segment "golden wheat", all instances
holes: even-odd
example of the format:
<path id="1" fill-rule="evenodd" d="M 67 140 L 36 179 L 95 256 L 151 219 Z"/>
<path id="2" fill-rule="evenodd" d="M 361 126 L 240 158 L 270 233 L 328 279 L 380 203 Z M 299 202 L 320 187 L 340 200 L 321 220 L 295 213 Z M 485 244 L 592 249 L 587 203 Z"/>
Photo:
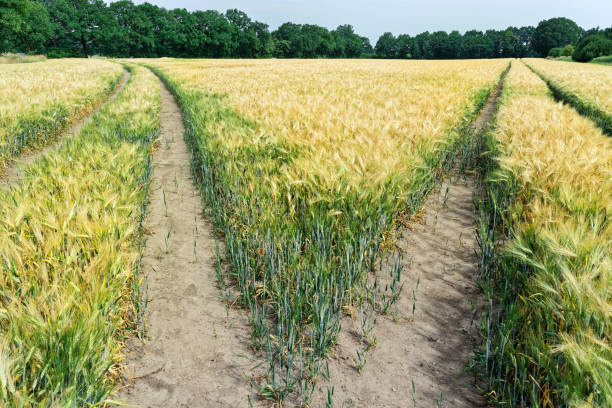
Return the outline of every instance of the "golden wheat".
<path id="1" fill-rule="evenodd" d="M 77 137 L 70 139 L 27 169 L 24 183 L 0 195 L 0 399 L 9 407 L 97 405 L 105 401 L 113 385 L 114 368 L 122 358 L 120 341 L 124 330 L 133 324 L 136 317 L 133 290 L 138 291 L 139 228 L 148 188 L 150 170 L 149 157 L 159 126 L 159 85 L 154 75 L 144 68 L 132 68 L 133 75 L 116 99 L 101 109 L 85 126 Z"/>
<path id="2" fill-rule="evenodd" d="M 0 101 L 0 167 L 5 166 L 10 158 L 17 154 L 24 146 L 43 144 L 56 137 L 66 124 L 87 113 L 110 91 L 120 78 L 122 67 L 118 64 L 98 59 L 67 59 L 63 60 L 52 60 L 27 64 L 0 64 L 0 87 L 2 94 Z"/>
<path id="3" fill-rule="evenodd" d="M 592 103 L 608 115 L 612 115 L 612 70 L 609 66 L 594 64 L 585 64 L 539 59 L 526 59 L 525 61 L 531 66 L 551 80 L 584 99 L 587 103 Z"/>
<path id="4" fill-rule="evenodd" d="M 346 180 L 350 186 L 380 184 L 393 175 L 405 173 L 422 164 L 421 151 L 431 149 L 449 136 L 446 129 L 458 121 L 467 106 L 481 88 L 492 83 L 507 64 L 505 60 L 458 61 L 384 61 L 296 61 L 250 61 L 246 63 L 226 61 L 153 62 L 155 66 L 167 72 L 174 80 L 192 89 L 212 94 L 227 94 L 231 107 L 262 125 L 260 137 L 265 140 L 282 140 L 290 146 L 298 146 L 304 153 L 287 171 L 288 182 L 303 182 L 316 178 L 330 188 L 338 186 L 339 180 Z M 230 149 L 245 143 L 241 135 L 227 134 L 224 142 Z"/>
<path id="5" fill-rule="evenodd" d="M 505 245 L 506 267 L 502 272 L 510 283 L 519 281 L 518 295 L 508 290 L 510 298 L 500 341 L 504 345 L 495 350 L 502 355 L 500 365 L 506 367 L 509 381 L 499 394 L 510 403 L 517 403 L 527 397 L 532 404 L 572 406 L 612 406 L 612 257 L 612 141 L 590 120 L 580 115 L 571 107 L 553 101 L 544 82 L 521 63 L 513 65 L 506 82 L 507 86 L 499 113 L 495 135 L 501 146 L 499 161 L 501 168 L 497 180 L 516 180 L 518 191 L 512 194 L 515 203 L 511 210 L 512 239 Z"/>
<path id="6" fill-rule="evenodd" d="M 549 190 L 554 186 L 565 185 L 582 190 L 602 193 L 609 192 L 612 180 L 612 157 L 611 140 L 603 134 L 590 120 L 579 115 L 572 107 L 550 100 L 545 83 L 521 64 L 514 64 L 507 81 L 512 93 L 507 104 L 500 113 L 500 120 L 498 124 L 498 136 L 511 150 L 504 164 L 519 169 L 524 182 Z"/>
<path id="7" fill-rule="evenodd" d="M 383 245 L 401 216 L 411 216 L 421 208 L 426 197 L 453 164 L 459 150 L 472 148 L 467 128 L 507 64 L 507 60 L 467 61 L 364 61 L 360 60 L 222 61 L 147 60 L 163 76 L 180 99 L 186 120 L 187 136 L 203 198 L 210 203 L 211 214 L 225 235 L 228 257 L 235 269 L 230 276 L 220 276 L 221 286 L 227 277 L 237 285 L 241 303 L 250 308 L 254 348 L 266 350 L 269 365 L 267 381 L 259 391 L 264 398 L 278 402 L 286 398 L 300 380 L 302 404 L 307 405 L 323 361 L 338 336 L 340 312 L 346 307 L 361 306 L 387 310 L 399 297 L 401 268 L 393 245 Z M 393 260 L 383 294 L 368 285 L 367 271 L 372 271 L 379 255 L 387 250 Z M 266 317 L 273 312 L 278 323 L 268 327 Z M 364 306 L 364 299 L 379 299 Z"/>

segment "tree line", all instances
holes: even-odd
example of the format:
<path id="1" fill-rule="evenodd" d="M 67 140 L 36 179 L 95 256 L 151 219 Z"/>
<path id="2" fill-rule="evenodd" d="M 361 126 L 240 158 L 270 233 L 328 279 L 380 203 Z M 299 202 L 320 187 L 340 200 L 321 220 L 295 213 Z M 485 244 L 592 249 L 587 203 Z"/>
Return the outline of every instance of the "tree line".
<path id="1" fill-rule="evenodd" d="M 488 30 L 484 32 L 475 30 L 466 31 L 463 35 L 456 31 L 449 33 L 442 31 L 421 33 L 413 37 L 402 35 L 395 37 L 389 32 L 382 35 L 375 46 L 376 55 L 385 58 L 448 59 L 493 58 L 522 57 L 571 56 L 578 61 L 586 61 L 602 55 L 612 55 L 612 28 L 602 30 L 598 28 L 585 30 L 569 19 L 561 17 L 541 21 L 538 26 L 510 27 L 504 30 Z"/>
<path id="2" fill-rule="evenodd" d="M 213 10 L 191 12 L 180 8 L 170 10 L 147 3 L 136 5 L 130 0 L 120 0 L 108 4 L 102 0 L 0 0 L 0 52 L 44 53 L 49 57 L 83 57 L 97 55 L 120 57 L 263 58 L 358 58 L 362 57 L 432 59 L 518 57 L 547 56 L 551 48 L 576 45 L 588 35 L 600 35 L 605 32 L 597 28 L 586 31 L 567 18 L 554 18 L 540 22 L 537 27 L 509 27 L 504 30 L 468 31 L 464 33 L 439 31 L 415 35 L 383 33 L 373 47 L 368 38 L 357 34 L 351 25 L 341 25 L 332 30 L 314 24 L 296 24 L 288 22 L 272 31 L 266 23 L 253 20 L 243 11 L 231 9 L 223 13 Z"/>

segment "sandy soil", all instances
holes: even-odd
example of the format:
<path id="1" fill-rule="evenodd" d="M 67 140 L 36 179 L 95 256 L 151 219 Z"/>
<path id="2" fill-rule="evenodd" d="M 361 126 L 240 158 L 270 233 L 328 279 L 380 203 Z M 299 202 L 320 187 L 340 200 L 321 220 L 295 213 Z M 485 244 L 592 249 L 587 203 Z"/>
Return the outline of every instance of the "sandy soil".
<path id="1" fill-rule="evenodd" d="M 146 314 L 148 333 L 146 341 L 132 340 L 126 361 L 127 386 L 116 396 L 132 406 L 149 407 L 246 407 L 251 389 L 245 375 L 256 363 L 241 356 L 250 354 L 250 327 L 243 311 L 227 310 L 221 300 L 215 272 L 216 248 L 211 224 L 202 217 L 202 205 L 199 193 L 193 183 L 190 167 L 190 154 L 183 138 L 185 131 L 180 111 L 172 94 L 161 83 L 161 131 L 160 142 L 153 160 L 154 168 L 148 217 L 145 222 L 145 230 L 150 232 L 143 258 L 143 270 L 147 277 L 149 301 Z"/>
<path id="2" fill-rule="evenodd" d="M 481 111 L 479 115 L 476 119 L 472 124 L 471 128 L 472 132 L 483 132 L 487 131 L 492 124 L 493 117 L 497 111 L 499 98 L 503 89 L 505 78 L 505 73 L 503 78 L 502 78 L 490 96 L 488 101 Z"/>
<path id="3" fill-rule="evenodd" d="M 378 343 L 367 355 L 367 362 L 360 374 L 356 368 L 357 352 L 360 348 L 360 321 L 344 316 L 338 344 L 329 360 L 330 381 L 319 381 L 312 407 L 325 407 L 329 390 L 332 386 L 335 407 L 445 407 L 462 408 L 486 406 L 486 400 L 478 390 L 474 375 L 466 369 L 471 360 L 478 337 L 480 317 L 484 310 L 484 296 L 476 286 L 477 269 L 475 227 L 475 209 L 473 205 L 473 181 L 468 178 L 463 180 L 445 180 L 438 192 L 431 195 L 425 205 L 423 223 L 413 223 L 402 234 L 398 244 L 403 255 L 403 291 L 393 315 L 378 316 L 374 331 Z M 503 81 L 494 91 L 481 113 L 472 125 L 472 132 L 482 132 L 487 130 L 496 111 L 498 99 L 503 85 Z"/>
<path id="4" fill-rule="evenodd" d="M 78 134 L 86 122 L 98 111 L 105 105 L 115 98 L 120 90 L 124 87 L 131 75 L 129 71 L 124 70 L 122 78 L 116 87 L 109 95 L 94 111 L 82 118 L 70 124 L 59 138 L 55 142 L 40 149 L 32 150 L 26 148 L 7 168 L 3 170 L 0 179 L 0 187 L 7 189 L 21 182 L 25 175 L 25 169 L 40 158 L 57 148 L 62 140 L 73 137 Z"/>
<path id="5" fill-rule="evenodd" d="M 342 322 L 342 331 L 334 355 L 329 360 L 331 383 L 320 381 L 318 396 L 312 406 L 325 406 L 328 385 L 333 384 L 335 407 L 436 407 L 439 400 L 442 407 L 470 407 L 483 406 L 485 401 L 474 386 L 473 375 L 464 369 L 470 361 L 477 329 L 479 309 L 481 295 L 475 284 L 477 266 L 474 253 L 477 244 L 474 235 L 474 216 L 471 182 L 444 182 L 439 192 L 431 196 L 425 206 L 425 225 L 414 224 L 402 234 L 399 245 L 404 255 L 403 289 L 395 315 L 379 316 L 375 328 L 377 344 L 367 357 L 367 363 L 360 375 L 355 368 L 356 352 L 359 346 L 360 322 L 346 316 Z M 416 290 L 416 303 L 412 296 Z M 416 306 L 412 316 L 413 301 Z"/>

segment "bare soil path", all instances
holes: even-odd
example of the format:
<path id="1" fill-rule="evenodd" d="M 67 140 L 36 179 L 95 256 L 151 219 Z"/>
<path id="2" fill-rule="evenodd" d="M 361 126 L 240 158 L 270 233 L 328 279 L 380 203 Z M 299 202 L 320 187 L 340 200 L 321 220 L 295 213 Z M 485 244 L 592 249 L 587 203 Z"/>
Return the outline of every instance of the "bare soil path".
<path id="1" fill-rule="evenodd" d="M 471 126 L 471 131 L 475 133 L 483 133 L 487 131 L 492 124 L 493 119 L 498 109 L 499 101 L 503 88 L 505 79 L 506 72 L 492 93 L 484 107 L 482 109 L 478 117 L 474 121 Z"/>
<path id="2" fill-rule="evenodd" d="M 475 209 L 473 203 L 474 182 L 471 177 L 461 180 L 449 179 L 443 182 L 439 191 L 431 194 L 424 207 L 423 223 L 413 223 L 403 232 L 398 244 L 403 254 L 403 290 L 394 316 L 378 316 L 375 328 L 377 344 L 367 355 L 367 363 L 360 374 L 356 369 L 357 352 L 359 348 L 360 322 L 344 316 L 338 344 L 329 360 L 330 382 L 320 381 L 312 407 L 325 407 L 329 387 L 333 386 L 333 399 L 336 407 L 383 407 L 387 408 L 428 407 L 468 408 L 486 406 L 486 400 L 477 389 L 473 373 L 465 369 L 471 361 L 479 330 L 479 319 L 484 309 L 485 298 L 476 285 L 477 268 L 475 228 Z M 477 133 L 487 131 L 497 109 L 497 102 L 503 86 L 503 81 L 494 91 L 472 127 L 472 131 Z"/>
<path id="3" fill-rule="evenodd" d="M 147 338 L 145 342 L 135 339 L 130 342 L 126 362 L 127 385 L 117 396 L 133 407 L 247 407 L 250 388 L 244 375 L 255 363 L 239 355 L 249 355 L 250 331 L 245 313 L 226 309 L 220 298 L 215 269 L 216 249 L 211 223 L 203 218 L 201 198 L 192 178 L 190 166 L 190 154 L 183 138 L 185 130 L 179 108 L 173 96 L 161 81 L 161 129 L 160 142 L 153 159 L 153 175 L 150 202 L 144 228 L 149 234 L 143 256 L 142 269 L 146 276 L 149 303 L 146 312 Z"/>
<path id="4" fill-rule="evenodd" d="M 124 68 L 123 76 L 115 88 L 101 104 L 90 113 L 84 117 L 70 124 L 59 138 L 55 142 L 40 149 L 32 150 L 25 150 L 5 169 L 1 172 L 0 181 L 2 188 L 7 189 L 23 181 L 27 167 L 39 159 L 58 147 L 62 140 L 71 138 L 78 134 L 86 122 L 99 110 L 108 103 L 114 99 L 127 82 L 131 75 L 129 71 Z"/>
<path id="5" fill-rule="evenodd" d="M 484 401 L 474 386 L 473 376 L 463 370 L 470 361 L 473 345 L 472 341 L 477 333 L 476 318 L 472 303 L 479 304 L 480 293 L 475 284 L 477 265 L 474 253 L 477 244 L 474 235 L 474 210 L 472 202 L 472 189 L 469 182 L 444 182 L 439 192 L 431 195 L 425 206 L 424 224 L 412 224 L 411 229 L 404 231 L 399 243 L 403 255 L 404 271 L 402 278 L 404 285 L 395 316 L 378 316 L 375 328 L 377 345 L 367 356 L 367 364 L 360 375 L 355 369 L 356 351 L 359 345 L 360 322 L 348 317 L 344 318 L 338 345 L 329 363 L 336 407 L 437 407 L 437 401 L 441 401 L 440 406 L 462 408 L 483 406 Z M 325 406 L 328 384 L 320 383 L 319 400 L 313 406 Z M 413 301 L 416 309 L 412 315 Z"/>

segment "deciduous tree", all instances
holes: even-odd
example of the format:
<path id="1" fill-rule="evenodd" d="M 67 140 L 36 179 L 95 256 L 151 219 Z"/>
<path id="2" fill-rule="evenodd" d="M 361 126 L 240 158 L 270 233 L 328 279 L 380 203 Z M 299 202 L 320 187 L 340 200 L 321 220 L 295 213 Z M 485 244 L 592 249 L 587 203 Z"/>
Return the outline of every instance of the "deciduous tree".
<path id="1" fill-rule="evenodd" d="M 551 48 L 558 47 L 562 47 L 568 44 L 576 45 L 583 31 L 575 22 L 567 18 L 559 17 L 541 21 L 534 31 L 532 45 L 534 50 L 542 56 L 546 56 L 546 54 Z"/>

